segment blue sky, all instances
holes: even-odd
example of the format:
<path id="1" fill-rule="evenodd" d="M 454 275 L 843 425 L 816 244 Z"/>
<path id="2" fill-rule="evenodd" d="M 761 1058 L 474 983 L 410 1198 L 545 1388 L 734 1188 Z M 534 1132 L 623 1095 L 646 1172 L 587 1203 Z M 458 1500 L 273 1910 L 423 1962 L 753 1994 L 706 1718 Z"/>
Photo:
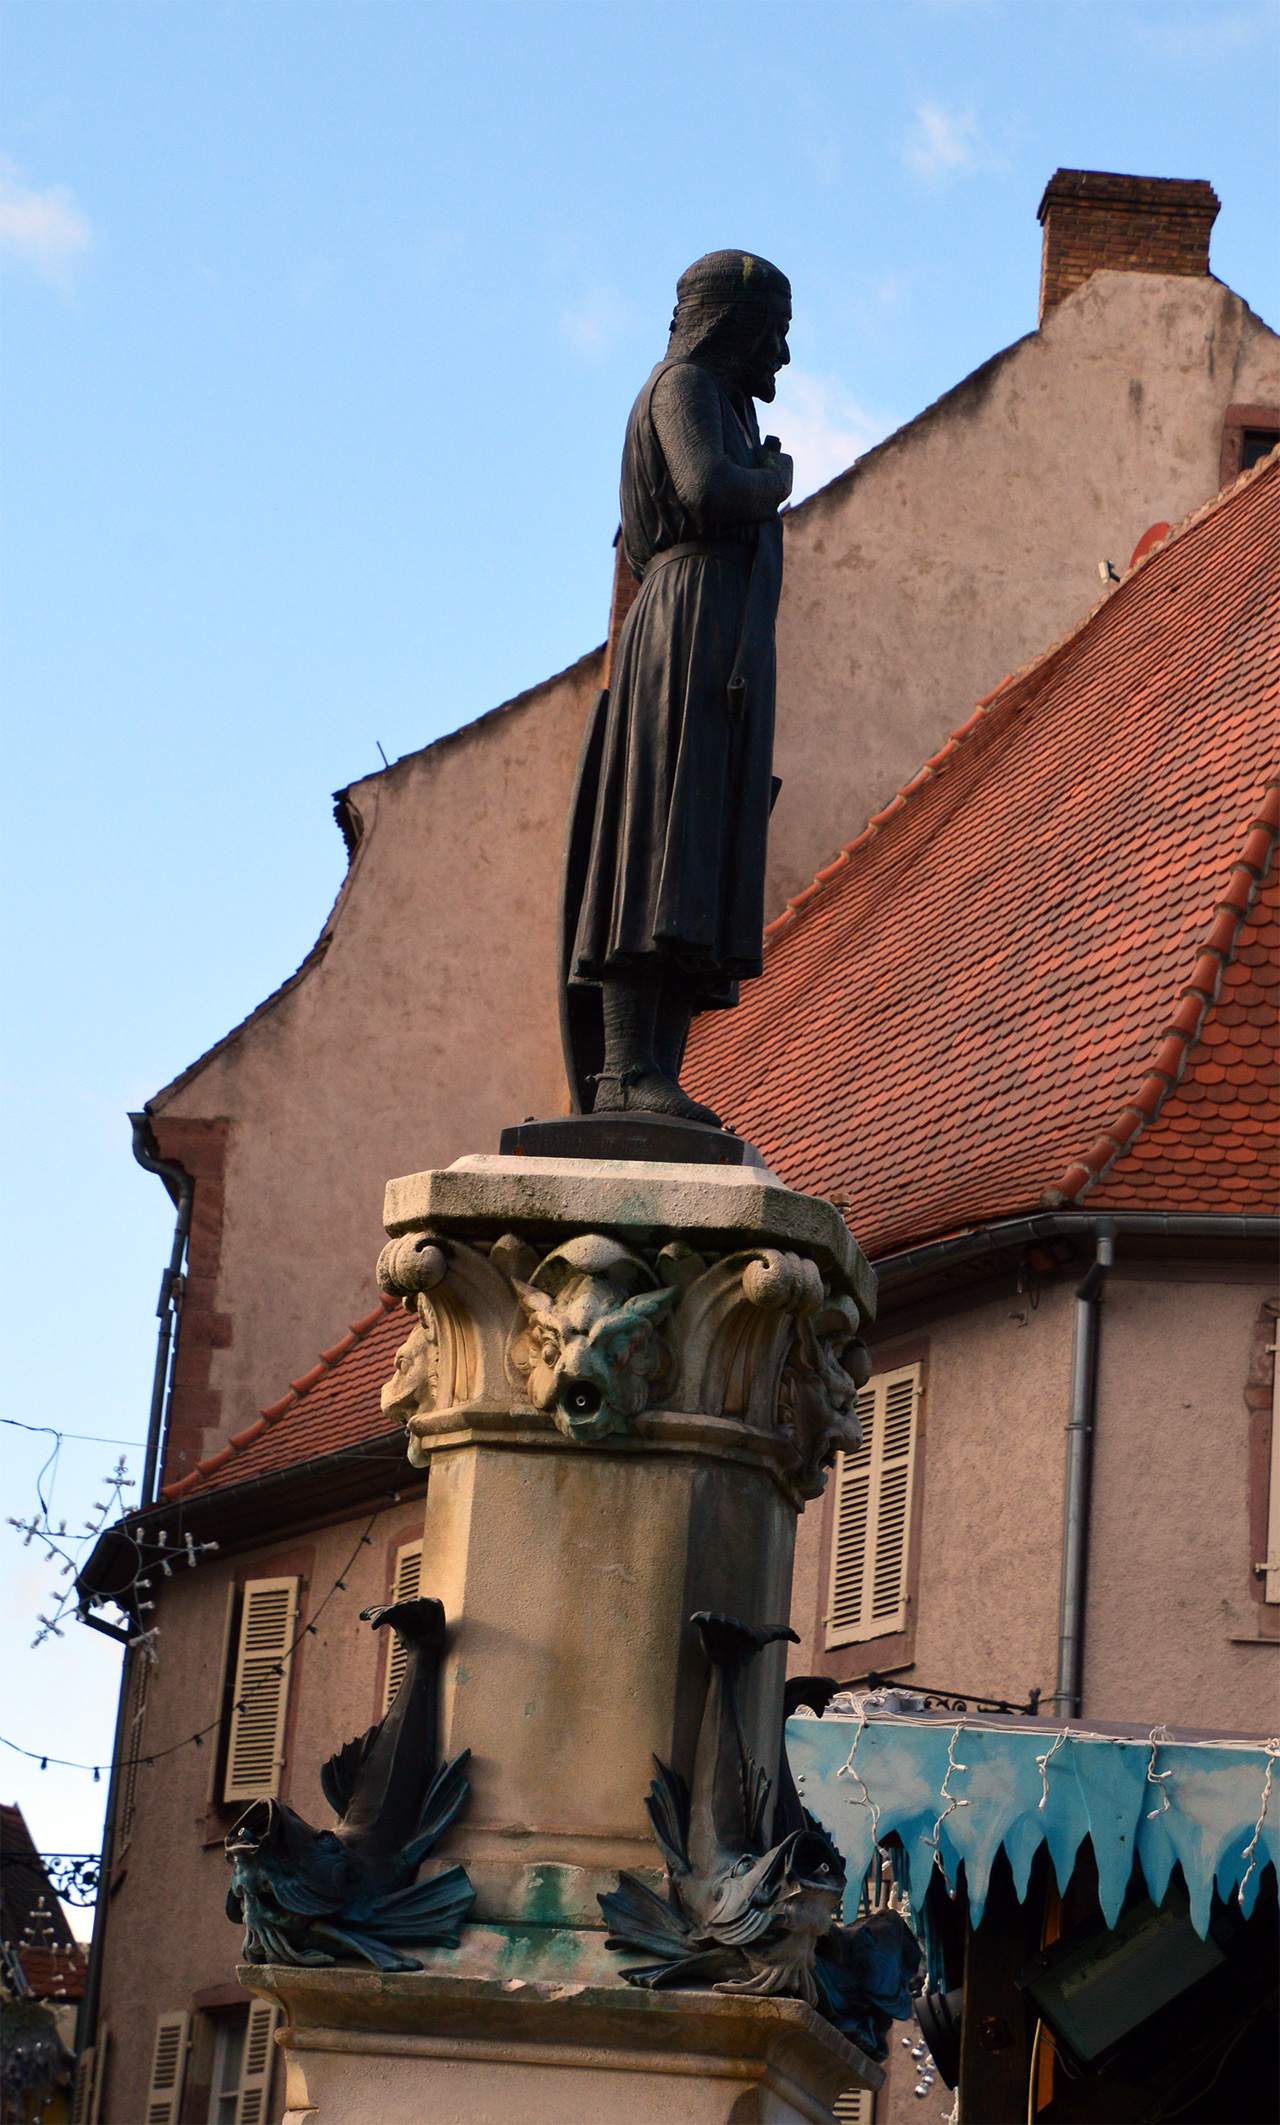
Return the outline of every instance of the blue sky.
<path id="1" fill-rule="evenodd" d="M 1100 0 L 583 0 L 571 5 L 290 0 L 12 0 L 5 6 L 0 229 L 4 252 L 5 1089 L 6 1513 L 27 1513 L 47 1441 L 17 1423 L 136 1443 L 143 1437 L 169 1204 L 131 1161 L 125 1116 L 291 973 L 315 937 L 345 867 L 329 793 L 565 666 L 604 635 L 621 437 L 630 400 L 664 345 L 676 274 L 702 251 L 736 243 L 770 255 L 794 282 L 793 361 L 769 424 L 796 453 L 800 492 L 818 484 L 1036 322 L 1039 193 L 1057 165 L 1211 179 L 1222 201 L 1211 266 L 1273 324 L 1280 320 L 1272 134 L 1278 18 L 1274 4 Z M 117 1655 L 81 1628 L 24 1652 L 55 1574 L 5 1526 L 0 1561 L 10 1617 L 6 1736 L 88 1762 L 109 1753 Z M 0 1752 L 0 1797 L 20 1799 L 46 1849 L 95 1845 L 105 1785 Z M 118 1448 L 70 1439 L 61 1451 L 53 1509 L 81 1523 Z"/>

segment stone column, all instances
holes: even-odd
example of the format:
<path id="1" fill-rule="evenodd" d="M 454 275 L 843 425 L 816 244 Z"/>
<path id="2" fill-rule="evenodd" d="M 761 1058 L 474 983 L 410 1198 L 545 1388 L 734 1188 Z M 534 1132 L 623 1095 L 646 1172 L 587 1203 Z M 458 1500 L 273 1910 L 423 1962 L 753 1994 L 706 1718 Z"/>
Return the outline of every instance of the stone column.
<path id="1" fill-rule="evenodd" d="M 840 2088 L 878 2082 L 878 2070 L 801 1999 L 633 1989 L 624 1978 L 638 1958 L 608 1949 L 599 1901 L 624 1869 L 660 1892 L 665 1873 L 644 1801 L 656 1758 L 691 1785 L 709 1668 L 693 1615 L 709 1611 L 761 1628 L 788 1623 L 796 1512 L 821 1491 L 835 1446 L 857 1442 L 852 1403 L 867 1362 L 857 1329 L 874 1312 L 874 1277 L 833 1205 L 789 1191 L 762 1167 L 483 1155 L 389 1183 L 380 1280 L 414 1318 L 382 1404 L 406 1423 L 411 1461 L 430 1465 L 421 1589 L 443 1601 L 449 1634 L 440 1687 L 441 1757 L 469 1748 L 470 1800 L 423 1870 L 465 1865 L 477 1899 L 457 1949 L 424 1949 L 421 1974 L 271 1969 L 249 1978 L 286 2006 L 292 2117 L 546 2120 L 823 2119 Z M 786 1647 L 770 1644 L 743 1671 L 739 1699 L 746 1746 L 771 1782 L 777 1778 Z"/>

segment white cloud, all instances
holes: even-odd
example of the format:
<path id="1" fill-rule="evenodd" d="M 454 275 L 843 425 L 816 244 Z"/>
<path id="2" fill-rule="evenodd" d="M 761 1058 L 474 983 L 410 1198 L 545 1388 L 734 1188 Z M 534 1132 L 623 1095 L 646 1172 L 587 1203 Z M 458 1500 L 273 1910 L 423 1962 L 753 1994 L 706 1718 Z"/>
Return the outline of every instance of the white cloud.
<path id="1" fill-rule="evenodd" d="M 947 175 L 984 166 L 986 159 L 974 111 L 971 106 L 962 111 L 949 111 L 939 104 L 927 102 L 919 105 L 904 145 L 904 157 L 909 167 L 920 177 L 931 180 Z"/>
<path id="2" fill-rule="evenodd" d="M 762 428 L 779 434 L 783 447 L 795 460 L 795 479 L 792 500 L 797 501 L 829 482 L 888 434 L 896 424 L 878 419 L 864 411 L 837 378 L 815 376 L 790 366 L 779 375 L 777 400 L 771 405 L 759 407 Z"/>
<path id="3" fill-rule="evenodd" d="M 610 353 L 630 328 L 631 318 L 627 304 L 617 291 L 605 286 L 596 286 L 565 307 L 560 320 L 561 333 L 579 354 L 595 361 Z"/>
<path id="4" fill-rule="evenodd" d="M 65 293 L 70 291 L 73 266 L 91 242 L 92 233 L 88 222 L 65 186 L 53 186 L 41 191 L 27 184 L 9 158 L 0 158 L 0 250 L 30 267 L 45 280 Z"/>

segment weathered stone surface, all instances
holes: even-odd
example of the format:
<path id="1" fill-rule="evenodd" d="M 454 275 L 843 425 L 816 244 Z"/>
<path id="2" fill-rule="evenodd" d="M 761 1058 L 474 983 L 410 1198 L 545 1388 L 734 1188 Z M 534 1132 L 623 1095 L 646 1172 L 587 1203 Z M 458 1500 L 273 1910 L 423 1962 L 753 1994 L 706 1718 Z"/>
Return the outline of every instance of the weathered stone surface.
<path id="1" fill-rule="evenodd" d="M 482 2125 L 498 2116 L 530 2125 L 769 2125 L 830 2125 L 834 2099 L 849 2088 L 882 2086 L 884 2072 L 800 2001 L 698 1993 L 660 1994 L 549 1979 L 474 1979 L 435 1969 L 409 1978 L 389 1973 L 242 1969 L 241 1980 L 285 2010 L 280 2040 L 288 2066 L 287 2125 L 340 2119 L 352 2125 Z"/>
<path id="2" fill-rule="evenodd" d="M 875 1318 L 875 1275 L 833 1203 L 788 1189 L 763 1167 L 680 1166 L 638 1161 L 549 1160 L 476 1154 L 464 1157 L 448 1168 L 392 1179 L 387 1185 L 383 1221 L 392 1237 L 424 1228 L 496 1237 L 508 1231 L 547 1237 L 551 1244 L 581 1230 L 604 1231 L 631 1245 L 659 1237 L 724 1251 L 761 1244 L 807 1254 L 854 1299 L 864 1320 Z"/>

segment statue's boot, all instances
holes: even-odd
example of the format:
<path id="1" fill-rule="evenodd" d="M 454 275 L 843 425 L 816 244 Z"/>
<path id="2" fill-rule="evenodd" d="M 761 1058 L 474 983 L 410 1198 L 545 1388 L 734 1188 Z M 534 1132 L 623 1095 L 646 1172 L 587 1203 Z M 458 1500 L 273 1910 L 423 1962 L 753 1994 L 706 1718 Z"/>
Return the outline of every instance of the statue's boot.
<path id="1" fill-rule="evenodd" d="M 679 1085 L 678 1074 L 692 1013 L 690 1006 L 665 994 L 661 974 L 641 973 L 601 984 L 606 1049 L 603 1069 L 597 1080 L 594 1112 L 665 1114 L 719 1128 L 724 1126 L 714 1111 L 690 1098 Z"/>

